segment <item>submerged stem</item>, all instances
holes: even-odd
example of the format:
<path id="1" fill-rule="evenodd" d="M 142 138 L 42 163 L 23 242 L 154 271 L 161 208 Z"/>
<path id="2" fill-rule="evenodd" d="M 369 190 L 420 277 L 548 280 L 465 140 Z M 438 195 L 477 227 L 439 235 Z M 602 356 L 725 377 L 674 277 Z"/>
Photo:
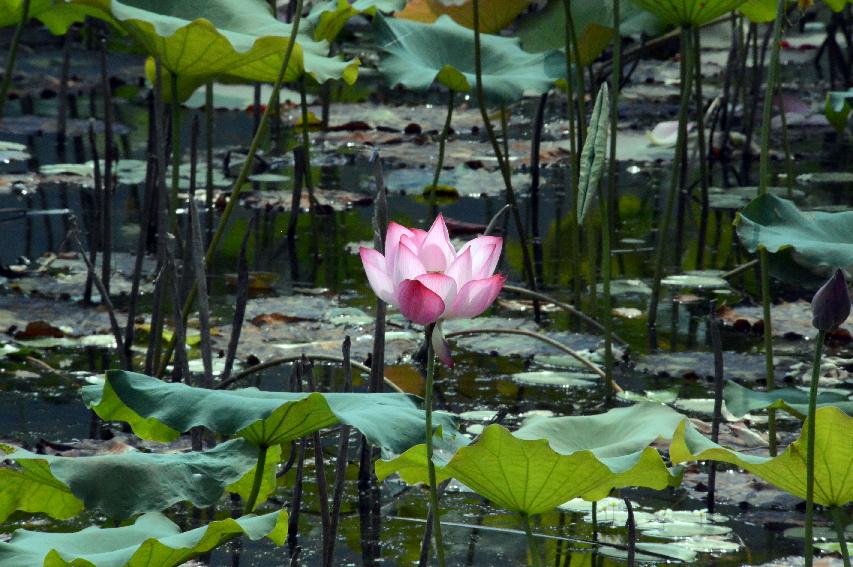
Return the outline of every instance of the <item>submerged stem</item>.
<path id="1" fill-rule="evenodd" d="M 529 515 L 525 513 L 520 514 L 526 535 L 529 551 L 531 555 L 532 561 L 534 567 L 540 567 L 542 563 L 537 544 L 532 529 Z"/>
<path id="2" fill-rule="evenodd" d="M 810 567 L 813 563 L 813 525 L 814 503 L 814 475 L 816 416 L 816 403 L 820 372 L 823 343 L 826 335 L 825 331 L 819 331 L 816 340 L 809 396 L 809 401 L 807 422 L 808 426 L 807 435 L 806 466 L 806 501 L 805 540 L 805 566 Z"/>
<path id="3" fill-rule="evenodd" d="M 839 542 L 844 567 L 851 567 L 851 563 L 845 535 L 846 523 L 846 515 L 842 506 L 834 506 L 832 509 L 832 515 Z"/>
<path id="4" fill-rule="evenodd" d="M 23 0 L 21 7 L 21 18 L 12 39 L 7 57 L 4 71 L 2 84 L 0 84 L 0 120 L 4 115 L 4 110 L 9 90 L 11 86 L 15 63 L 17 54 L 24 28 L 29 18 L 30 0 Z"/>
<path id="5" fill-rule="evenodd" d="M 653 347 L 657 348 L 656 331 L 657 313 L 661 290 L 661 281 L 663 276 L 664 258 L 666 251 L 670 249 L 667 240 L 672 217 L 673 207 L 679 187 L 679 180 L 683 185 L 686 180 L 680 178 L 680 169 L 679 165 L 687 142 L 687 121 L 691 91 L 692 79 L 690 51 L 690 37 L 689 28 L 683 26 L 681 32 L 681 58 L 682 72 L 681 99 L 678 117 L 678 132 L 675 152 L 673 160 L 669 191 L 667 195 L 662 221 L 658 231 L 652 290 L 649 304 L 648 323 L 649 333 Z"/>
<path id="6" fill-rule="evenodd" d="M 764 102 L 761 135 L 759 186 L 758 195 L 764 195 L 767 191 L 769 180 L 769 158 L 770 130 L 772 111 L 772 101 L 778 74 L 782 22 L 787 4 L 786 0 L 779 0 L 773 30 L 773 39 Z M 768 391 L 775 389 L 775 380 L 773 354 L 771 307 L 769 273 L 769 264 L 768 253 L 764 248 L 759 251 L 764 332 L 765 369 Z M 768 430 L 770 455 L 774 457 L 777 453 L 776 422 L 775 409 L 768 409 Z M 755 60 L 754 65 L 759 64 Z"/>
<path id="7" fill-rule="evenodd" d="M 259 450 L 253 483 L 250 494 L 245 507 L 245 513 L 252 513 L 255 507 L 262 483 L 268 449 L 268 446 L 262 445 Z"/>
<path id="8" fill-rule="evenodd" d="M 425 415 L 425 428 L 430 498 L 430 510 L 433 520 L 433 532 L 437 558 L 440 567 L 445 567 L 445 559 L 439 512 L 439 504 L 437 488 L 435 466 L 433 462 L 433 439 L 432 416 L 433 386 L 435 367 L 435 355 L 432 343 L 432 336 L 436 324 L 432 324 L 427 327 L 426 338 L 428 350 L 427 355 L 427 370 L 424 401 Z"/>

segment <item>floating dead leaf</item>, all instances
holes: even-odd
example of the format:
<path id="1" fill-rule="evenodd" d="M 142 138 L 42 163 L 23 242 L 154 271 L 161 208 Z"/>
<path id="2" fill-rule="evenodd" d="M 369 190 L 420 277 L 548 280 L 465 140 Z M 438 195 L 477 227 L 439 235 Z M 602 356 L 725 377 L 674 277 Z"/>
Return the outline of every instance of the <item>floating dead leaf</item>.
<path id="1" fill-rule="evenodd" d="M 410 365 L 394 365 L 385 367 L 385 376 L 392 382 L 406 393 L 414 394 L 419 396 L 423 396 L 425 382 L 423 377 L 417 369 Z"/>
<path id="2" fill-rule="evenodd" d="M 772 325 L 773 335 L 790 339 L 813 338 L 817 336 L 817 330 L 811 324 L 812 314 L 810 303 L 803 300 L 792 302 L 785 302 L 771 306 Z M 739 330 L 763 334 L 763 314 L 761 306 L 739 306 L 737 307 L 724 307 L 718 310 L 719 317 L 728 324 Z M 845 336 L 849 337 L 853 327 L 849 322 L 842 325 L 834 334 L 839 340 L 843 340 Z"/>
<path id="3" fill-rule="evenodd" d="M 306 321 L 304 318 L 288 316 L 274 311 L 273 313 L 257 315 L 251 319 L 251 323 L 258 327 L 262 327 L 268 325 Z"/>
<path id="4" fill-rule="evenodd" d="M 644 317 L 644 312 L 638 308 L 630 307 L 617 307 L 612 309 L 611 313 L 615 316 L 630 320 L 633 319 L 638 319 Z"/>
<path id="5" fill-rule="evenodd" d="M 15 339 L 24 340 L 29 339 L 49 337 L 56 338 L 61 338 L 65 336 L 65 333 L 60 329 L 43 320 L 38 320 L 27 323 L 25 330 L 17 331 L 13 335 Z"/>

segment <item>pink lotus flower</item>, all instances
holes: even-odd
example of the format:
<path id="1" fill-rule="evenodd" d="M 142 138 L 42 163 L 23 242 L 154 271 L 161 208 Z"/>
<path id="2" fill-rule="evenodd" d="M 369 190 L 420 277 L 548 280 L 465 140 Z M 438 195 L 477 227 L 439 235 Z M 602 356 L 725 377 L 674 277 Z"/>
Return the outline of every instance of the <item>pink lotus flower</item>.
<path id="1" fill-rule="evenodd" d="M 379 298 L 391 305 L 397 307 L 406 318 L 415 323 L 425 325 L 438 322 L 433 334 L 433 346 L 440 359 L 449 367 L 453 366 L 449 349 L 441 331 L 440 322 L 447 319 L 476 317 L 492 304 L 503 287 L 505 277 L 494 272 L 502 251 L 502 238 L 487 236 L 478 237 L 464 245 L 458 253 L 452 245 L 443 217 L 439 214 L 429 231 L 408 229 L 394 222 L 389 223 L 386 235 L 384 255 L 373 249 L 361 247 L 360 254 L 370 285 Z"/>

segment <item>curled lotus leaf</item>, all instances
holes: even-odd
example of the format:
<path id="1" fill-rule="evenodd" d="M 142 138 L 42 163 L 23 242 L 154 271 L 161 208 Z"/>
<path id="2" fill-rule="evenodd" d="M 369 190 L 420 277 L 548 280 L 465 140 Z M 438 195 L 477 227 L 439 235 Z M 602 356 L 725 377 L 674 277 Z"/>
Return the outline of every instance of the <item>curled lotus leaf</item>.
<path id="1" fill-rule="evenodd" d="M 38 532 L 20 529 L 16 531 L 9 542 L 0 542 L 0 567 L 42 566 L 51 567 L 175 567 L 230 540 L 243 535 L 254 541 L 266 538 L 281 546 L 287 535 L 287 513 L 282 510 L 259 516 L 249 515 L 240 518 L 215 521 L 205 526 L 184 532 L 173 522 L 160 513 L 154 512 L 140 516 L 132 525 L 113 528 L 89 527 L 73 533 Z"/>
<path id="2" fill-rule="evenodd" d="M 426 90 L 435 80 L 455 92 L 471 92 L 476 82 L 474 59 L 474 36 L 470 29 L 458 24 L 448 16 L 441 16 L 433 23 L 428 24 L 401 19 L 378 16 L 374 19 L 377 37 L 377 44 L 385 53 L 380 62 L 379 68 L 391 86 L 401 85 L 413 90 Z M 562 54 L 555 50 L 534 54 L 525 52 L 517 39 L 486 34 L 482 34 L 482 77 L 484 93 L 489 100 L 501 103 L 509 103 L 521 98 L 526 92 L 540 94 L 549 90 L 556 79 L 565 75 L 565 68 Z"/>
<path id="3" fill-rule="evenodd" d="M 535 418 L 513 433 L 499 425 L 488 425 L 475 443 L 441 440 L 434 459 L 438 481 L 454 478 L 497 505 L 521 513 L 536 514 L 548 511 L 573 498 L 582 497 L 588 500 L 598 500 L 608 495 L 612 489 L 633 486 L 661 489 L 680 484 L 681 469 L 669 470 L 658 451 L 650 445 L 660 438 L 669 439 L 684 416 L 665 405 L 649 403 L 614 409 L 600 415 Z M 377 476 L 381 479 L 397 471 L 407 483 L 427 482 L 426 451 L 422 444 L 389 461 L 378 461 L 375 465 Z"/>
<path id="4" fill-rule="evenodd" d="M 676 430 L 670 449 L 670 457 L 674 463 L 697 460 L 713 460 L 737 465 L 785 491 L 801 498 L 806 497 L 806 436 L 811 423 L 807 420 L 804 424 L 800 437 L 776 457 L 766 457 L 742 453 L 721 446 L 706 438 L 685 420 Z M 843 506 L 853 499 L 853 419 L 838 408 L 829 406 L 816 409 L 815 466 L 814 502 L 826 506 Z"/>
<path id="5" fill-rule="evenodd" d="M 348 0 L 329 0 L 316 4 L 312 9 L 307 18 L 311 25 L 311 35 L 316 40 L 333 41 L 351 18 L 360 14 L 373 16 L 378 12 L 389 13 L 401 10 L 405 5 L 405 0 L 356 0 L 352 2 Z"/>
<path id="6" fill-rule="evenodd" d="M 175 503 L 187 501 L 200 508 L 214 505 L 230 485 L 238 483 L 233 492 L 249 492 L 238 489 L 253 480 L 258 448 L 241 439 L 234 439 L 204 452 L 158 454 L 130 451 L 123 453 L 84 457 L 71 457 L 35 454 L 25 450 L 0 446 L 0 450 L 11 451 L 0 458 L 17 463 L 19 469 L 0 468 L 0 522 L 16 509 L 34 513 L 41 512 L 58 519 L 66 519 L 75 515 L 83 509 L 96 510 L 115 520 L 122 520 L 144 513 L 164 510 Z M 274 470 L 267 470 L 265 476 L 274 479 Z M 272 487 L 267 485 L 267 495 Z"/>
<path id="7" fill-rule="evenodd" d="M 745 387 L 733 381 L 728 381 L 724 390 L 724 398 L 727 410 L 735 417 L 739 419 L 751 411 L 769 409 L 776 409 L 785 411 L 801 419 L 805 419 L 808 412 L 809 395 L 807 391 L 791 388 L 778 389 L 770 391 L 756 391 Z M 834 406 L 849 414 L 853 414 L 853 402 L 846 393 L 828 391 L 819 391 L 817 398 L 817 407 Z"/>
<path id="8" fill-rule="evenodd" d="M 673 25 L 702 25 L 736 9 L 743 4 L 746 0 L 631 0 L 638 6 L 650 12 L 662 20 Z"/>
<path id="9" fill-rule="evenodd" d="M 254 445 L 267 446 L 279 445 L 336 424 L 347 424 L 359 430 L 373 444 L 386 451 L 399 453 L 424 440 L 425 417 L 420 398 L 412 395 L 391 393 L 370 394 L 362 393 L 301 393 L 262 391 L 255 388 L 228 390 L 213 390 L 166 382 L 137 373 L 115 370 L 107 372 L 104 384 L 83 387 L 83 399 L 102 419 L 127 422 L 139 437 L 168 442 L 198 425 L 220 435 L 243 437 Z M 445 412 L 434 415 L 434 427 L 455 430 L 456 418 Z"/>
<path id="10" fill-rule="evenodd" d="M 801 211 L 793 202 L 768 193 L 753 200 L 741 211 L 736 220 L 737 233 L 743 245 L 751 252 L 765 248 L 769 253 L 780 257 L 775 275 L 784 278 L 787 273 L 797 273 L 788 265 L 793 263 L 815 273 L 827 274 L 836 268 L 846 268 L 853 265 L 853 211 L 830 212 L 816 211 Z M 797 275 L 797 281 L 802 282 L 803 278 Z"/>
<path id="11" fill-rule="evenodd" d="M 171 98 L 171 90 L 168 86 L 171 75 L 177 76 L 179 99 L 184 100 L 198 87 L 214 77 L 247 81 L 275 82 L 292 32 L 292 25 L 277 20 L 264 0 L 195 0 L 176 2 L 165 0 L 72 0 L 76 4 L 95 7 L 107 13 L 140 44 L 152 58 L 160 58 L 164 72 L 164 94 Z M 347 61 L 329 56 L 328 42 L 313 40 L 310 36 L 300 32 L 284 79 L 287 83 L 307 74 L 319 82 L 340 77 L 351 84 L 357 77 L 358 61 Z M 153 64 L 147 63 L 146 69 L 149 79 L 153 79 Z"/>

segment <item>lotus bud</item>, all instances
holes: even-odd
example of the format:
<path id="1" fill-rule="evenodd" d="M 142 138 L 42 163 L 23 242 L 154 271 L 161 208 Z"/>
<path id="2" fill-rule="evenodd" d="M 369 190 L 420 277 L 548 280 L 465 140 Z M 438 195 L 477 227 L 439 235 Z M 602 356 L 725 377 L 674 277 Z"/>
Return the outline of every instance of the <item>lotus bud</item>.
<path id="1" fill-rule="evenodd" d="M 833 275 L 815 294 L 811 303 L 813 315 L 812 322 L 813 326 L 822 332 L 831 331 L 846 321 L 851 311 L 851 303 L 843 270 L 838 269 Z"/>

